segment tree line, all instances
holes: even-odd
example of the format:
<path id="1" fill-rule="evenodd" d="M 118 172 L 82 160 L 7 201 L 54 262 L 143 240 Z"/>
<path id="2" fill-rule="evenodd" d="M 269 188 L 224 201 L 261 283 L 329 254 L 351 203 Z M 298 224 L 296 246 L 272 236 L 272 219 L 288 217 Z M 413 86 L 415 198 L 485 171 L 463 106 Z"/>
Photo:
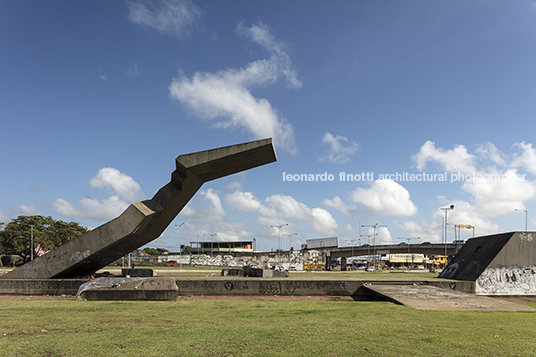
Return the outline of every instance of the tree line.
<path id="1" fill-rule="evenodd" d="M 36 215 L 34 216 L 19 216 L 13 219 L 9 223 L 0 222 L 0 254 L 5 255 L 19 255 L 23 257 L 26 262 L 30 258 L 32 246 L 31 242 L 33 234 L 33 253 L 34 257 L 42 255 L 55 248 L 88 232 L 88 229 L 75 222 L 66 222 L 54 219 L 50 216 L 47 217 Z"/>

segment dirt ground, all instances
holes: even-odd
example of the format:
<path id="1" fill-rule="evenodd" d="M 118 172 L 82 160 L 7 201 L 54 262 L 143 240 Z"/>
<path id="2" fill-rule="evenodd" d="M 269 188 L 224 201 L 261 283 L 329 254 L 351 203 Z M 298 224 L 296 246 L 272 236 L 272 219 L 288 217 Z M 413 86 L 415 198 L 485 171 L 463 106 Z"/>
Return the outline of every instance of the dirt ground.
<path id="1" fill-rule="evenodd" d="M 185 301 L 353 301 L 352 297 L 346 296 L 290 296 L 270 295 L 240 296 L 235 295 L 231 296 L 179 296 L 176 300 Z M 66 295 L 57 296 L 47 295 L 33 295 L 29 296 L 21 295 L 0 295 L 0 301 L 50 301 L 73 300 L 77 300 L 76 296 Z"/>
<path id="2" fill-rule="evenodd" d="M 292 296 L 270 295 L 255 295 L 249 296 L 231 295 L 229 296 L 179 296 L 176 300 L 185 301 L 353 301 L 352 297 L 346 296 Z M 23 295 L 0 295 L 0 301 L 52 301 L 73 300 L 77 300 L 76 296 L 68 295 L 53 296 L 51 295 L 33 295 L 29 296 Z M 536 296 L 513 296 L 509 297 L 503 296 L 496 298 L 514 303 L 519 303 L 536 302 Z"/>

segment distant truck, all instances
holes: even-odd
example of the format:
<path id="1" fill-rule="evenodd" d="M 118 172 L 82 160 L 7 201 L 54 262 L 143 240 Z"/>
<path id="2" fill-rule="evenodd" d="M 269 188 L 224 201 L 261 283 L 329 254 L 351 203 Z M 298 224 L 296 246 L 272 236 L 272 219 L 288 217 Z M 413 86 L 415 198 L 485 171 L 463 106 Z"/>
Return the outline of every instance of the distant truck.
<path id="1" fill-rule="evenodd" d="M 338 247 L 338 238 L 336 237 L 328 237 L 330 238 L 310 239 L 306 240 L 306 249 L 314 249 L 325 248 L 334 247 L 332 248 Z"/>

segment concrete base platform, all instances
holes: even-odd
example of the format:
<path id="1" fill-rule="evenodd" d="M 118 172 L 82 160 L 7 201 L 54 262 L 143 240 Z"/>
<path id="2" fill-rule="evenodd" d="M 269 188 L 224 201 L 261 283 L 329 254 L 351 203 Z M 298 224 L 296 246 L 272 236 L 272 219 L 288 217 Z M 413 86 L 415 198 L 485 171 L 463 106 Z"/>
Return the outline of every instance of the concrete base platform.
<path id="1" fill-rule="evenodd" d="M 531 311 L 536 312 L 535 308 L 498 299 L 489 297 L 474 295 L 453 290 L 449 290 L 429 285 L 366 285 L 362 287 L 372 294 L 379 295 L 380 298 L 420 310 L 464 311 Z"/>
<path id="2" fill-rule="evenodd" d="M 150 300 L 154 301 L 177 300 L 177 287 L 173 278 L 127 278 L 115 277 L 113 278 L 100 278 L 92 280 L 82 285 L 78 291 L 77 297 L 82 300 L 90 300 L 94 301 L 101 300 Z"/>
<path id="3" fill-rule="evenodd" d="M 0 294 L 5 295 L 76 295 L 78 290 L 81 285 L 90 279 L 17 279 L 1 280 L 0 278 Z"/>
<path id="4" fill-rule="evenodd" d="M 420 310 L 453 310 L 460 311 L 467 310 L 500 311 L 536 311 L 536 309 L 515 303 L 488 297 L 474 295 L 474 282 L 431 278 L 402 278 L 372 277 L 366 279 L 352 278 L 299 277 L 269 278 L 237 277 L 229 276 L 202 277 L 102 278 L 93 280 L 53 279 L 27 280 L 28 279 L 0 280 L 0 295 L 76 295 L 83 283 L 93 284 L 93 289 L 80 289 L 79 298 L 90 300 L 173 300 L 180 296 L 245 296 L 320 296 L 349 297 L 356 301 L 366 301 L 377 300 L 390 301 Z"/>

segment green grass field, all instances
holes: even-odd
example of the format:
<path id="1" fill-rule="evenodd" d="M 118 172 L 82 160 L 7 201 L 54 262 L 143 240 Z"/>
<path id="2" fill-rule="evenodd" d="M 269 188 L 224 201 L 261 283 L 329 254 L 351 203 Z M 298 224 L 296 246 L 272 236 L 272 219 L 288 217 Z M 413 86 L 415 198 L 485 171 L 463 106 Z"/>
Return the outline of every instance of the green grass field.
<path id="1" fill-rule="evenodd" d="M 3 356 L 309 356 L 535 356 L 536 315 L 526 312 L 455 312 L 421 311 L 385 302 L 313 301 L 298 302 L 290 301 L 196 301 L 142 302 L 31 301 L 2 301 L 0 308 L 0 351 Z"/>

